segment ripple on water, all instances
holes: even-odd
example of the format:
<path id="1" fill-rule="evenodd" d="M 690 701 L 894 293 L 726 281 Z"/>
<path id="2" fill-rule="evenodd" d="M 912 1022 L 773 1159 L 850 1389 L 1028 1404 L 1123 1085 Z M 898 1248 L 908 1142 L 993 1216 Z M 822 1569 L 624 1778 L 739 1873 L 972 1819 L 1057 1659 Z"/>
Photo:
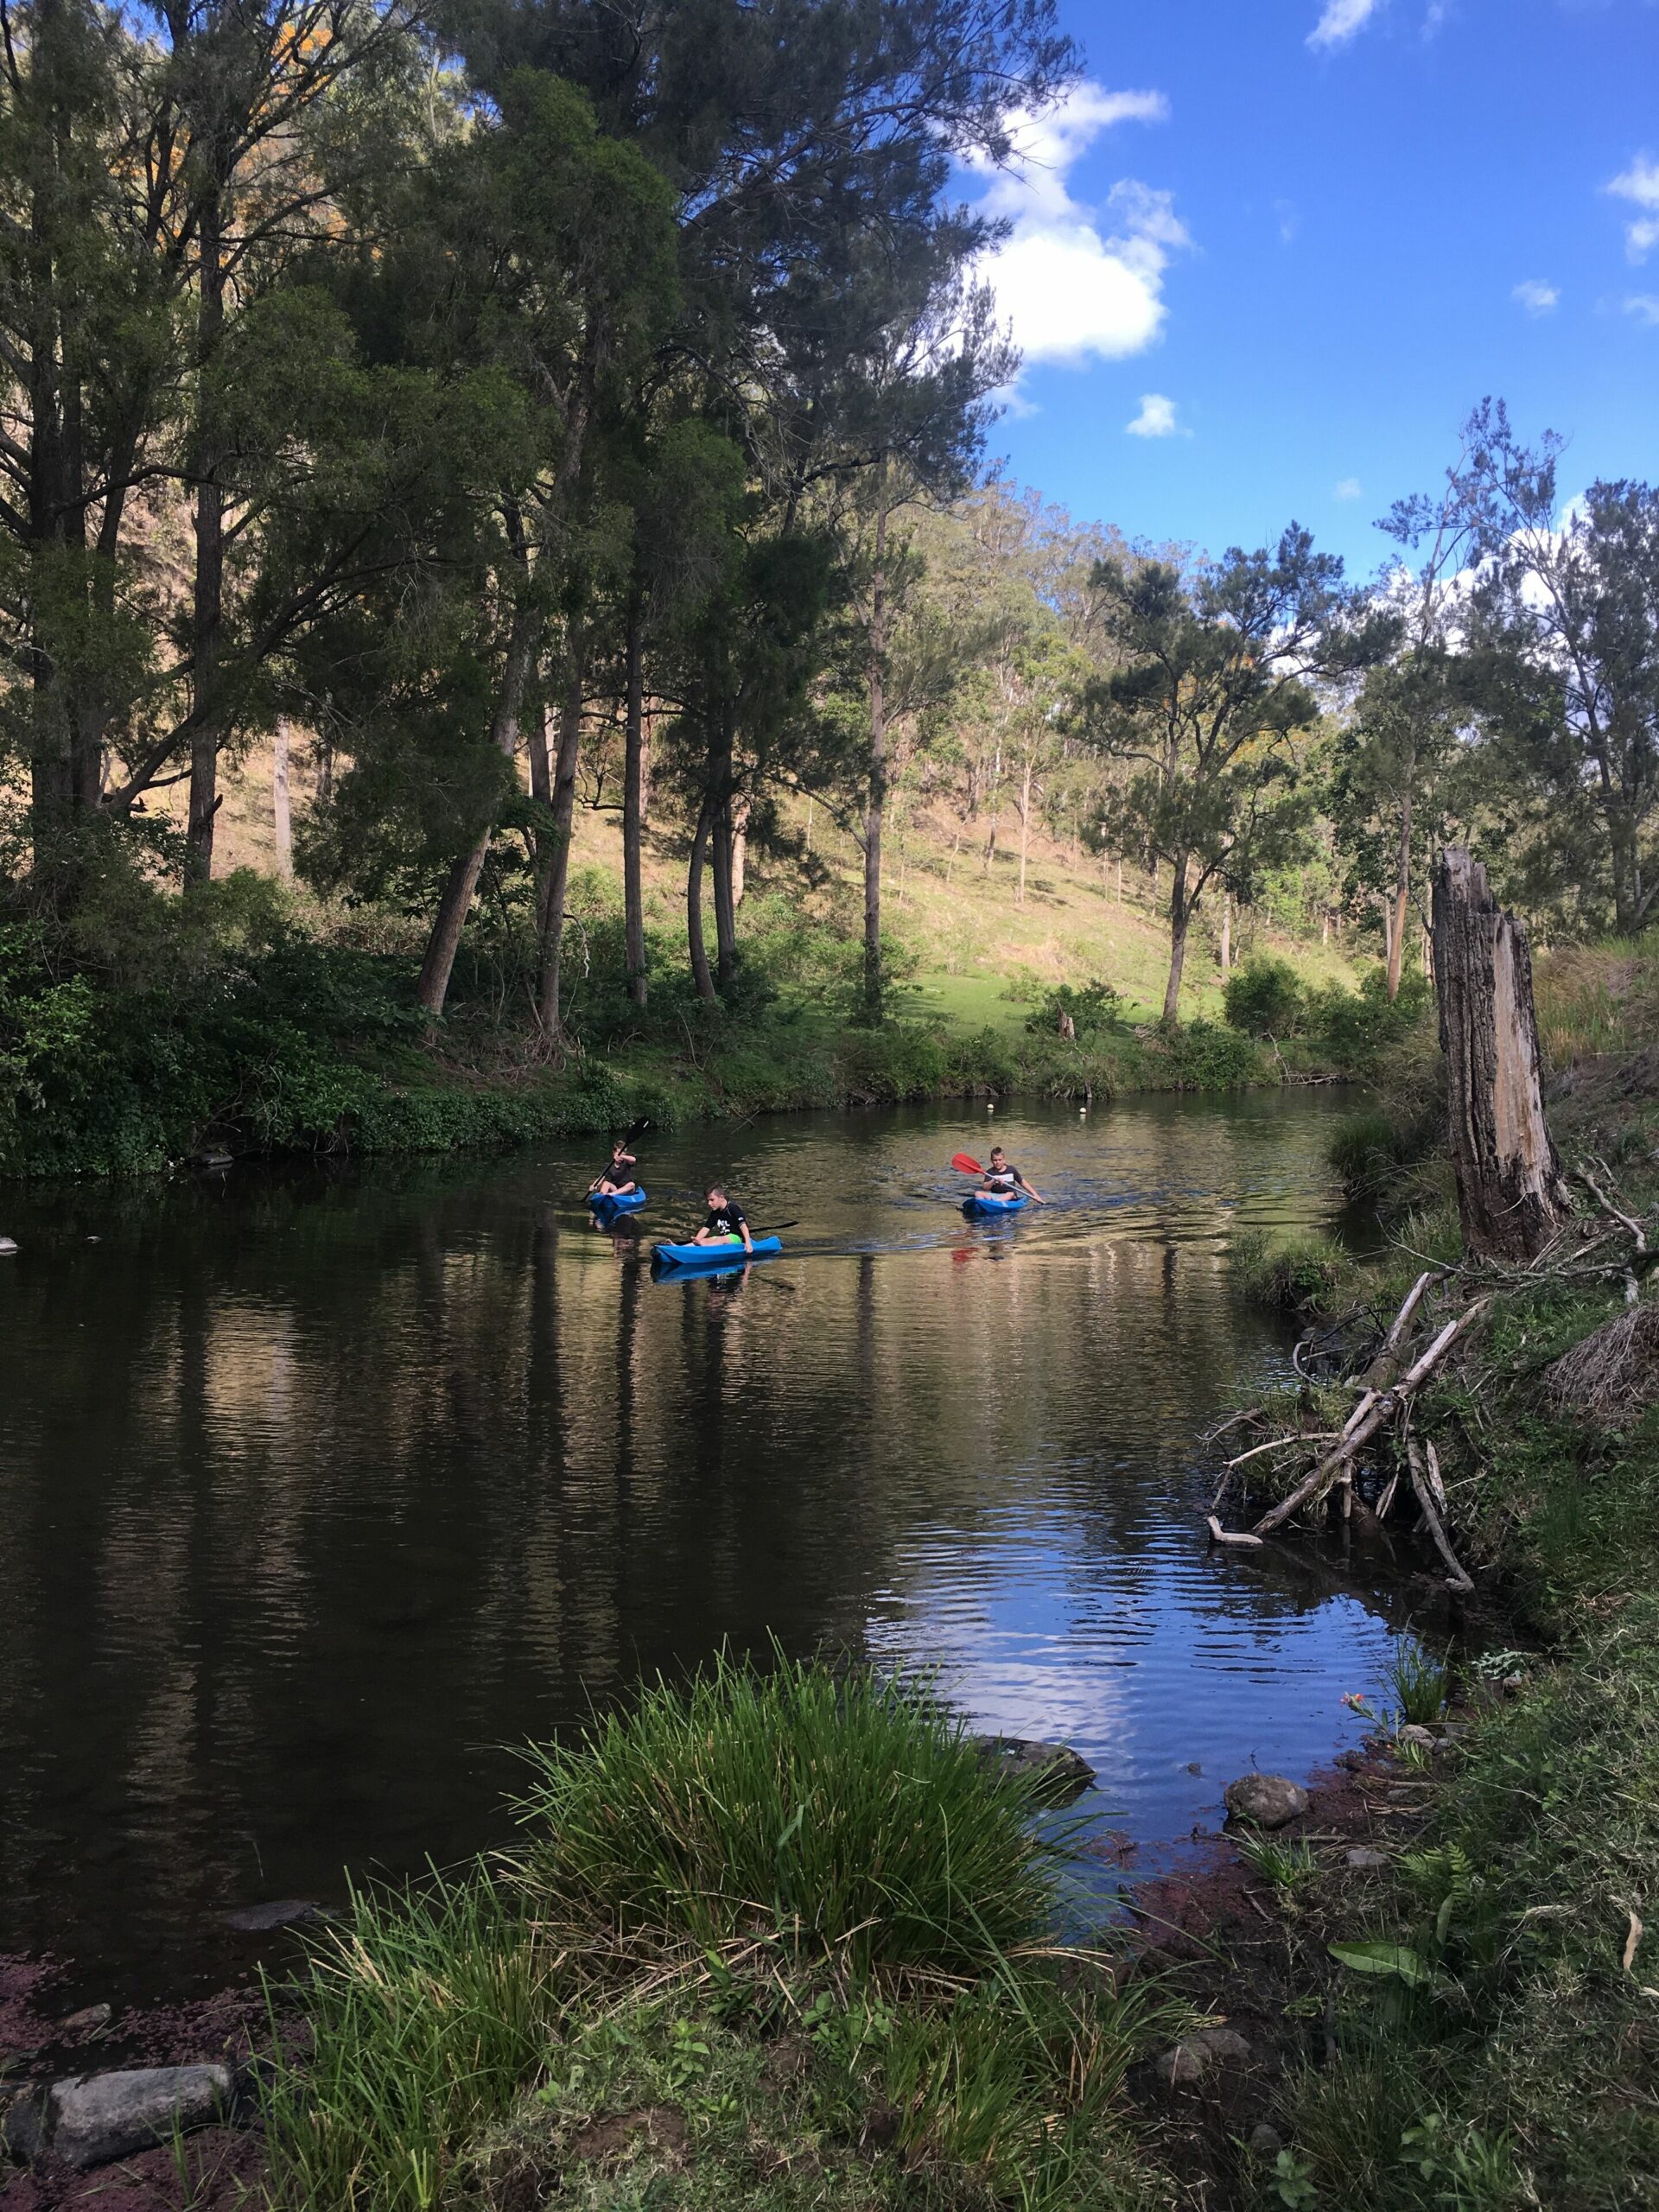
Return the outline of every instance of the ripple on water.
<path id="1" fill-rule="evenodd" d="M 937 1111 L 790 1118 L 649 1142 L 640 1238 L 594 1232 L 580 1198 L 595 1162 L 572 1149 L 337 1172 L 240 1173 L 226 1187 L 25 1198 L 23 1255 L 0 1281 L 0 1554 L 8 1564 L 0 1650 L 0 1950 L 51 1945 L 153 1987 L 224 1967 L 216 1915 L 267 1896 L 339 1894 L 342 1865 L 400 1871 L 459 1857 L 499 1835 L 514 1740 L 571 1728 L 639 1677 L 734 1646 L 853 1644 L 885 1662 L 934 1668 L 976 1726 L 1071 1739 L 1101 1772 L 1099 1808 L 1151 1850 L 1217 1816 L 1220 1784 L 1251 1763 L 1303 1773 L 1357 1730 L 1338 1699 L 1377 1681 L 1387 1642 L 1386 1601 L 1340 1592 L 1313 1559 L 1215 1557 L 1198 1540 L 1197 1437 L 1241 1389 L 1283 1368 L 1283 1338 L 1230 1294 L 1227 1255 L 1238 1230 L 1325 1223 L 1332 1206 L 1321 1149 L 1330 1099 L 1268 1094 L 1223 1102 L 1135 1100 L 1090 1116 L 1039 1108 L 998 1116 L 997 1135 L 1052 1203 L 1006 1222 L 966 1222 L 950 1153 L 988 1142 L 982 1118 Z M 742 1280 L 653 1283 L 640 1262 L 652 1237 L 692 1224 L 711 1174 L 727 1178 L 756 1224 L 790 1219 L 785 1257 Z"/>

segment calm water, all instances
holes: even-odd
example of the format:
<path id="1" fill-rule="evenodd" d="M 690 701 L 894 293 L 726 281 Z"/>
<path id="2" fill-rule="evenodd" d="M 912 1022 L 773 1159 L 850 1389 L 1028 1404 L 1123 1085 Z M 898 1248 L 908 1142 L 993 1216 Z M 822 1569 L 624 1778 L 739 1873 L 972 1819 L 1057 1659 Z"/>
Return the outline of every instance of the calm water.
<path id="1" fill-rule="evenodd" d="M 20 1256 L 0 1264 L 0 1950 L 47 1948 L 99 1963 L 106 1986 L 174 1990 L 234 1959 L 216 1916 L 270 1897 L 340 1895 L 342 1866 L 401 1871 L 498 1839 L 512 1741 L 569 1727 L 646 1672 L 775 1637 L 798 1652 L 829 1637 L 888 1660 L 933 1661 L 977 1724 L 1071 1740 L 1099 1767 L 1101 1819 L 1141 1841 L 1143 1864 L 1218 1815 L 1220 1786 L 1251 1763 L 1302 1774 L 1358 1732 L 1338 1697 L 1376 1684 L 1389 1642 L 1387 1593 L 1353 1593 L 1311 1558 L 1211 1556 L 1201 1540 L 1199 1432 L 1243 1385 L 1284 1367 L 1286 1338 L 1230 1293 L 1229 1249 L 1242 1226 L 1326 1223 L 1334 1203 L 1320 1154 L 1332 1097 L 1265 1093 L 1222 1103 L 1170 1098 L 997 1115 L 994 1128 L 1052 1205 L 1009 1223 L 965 1224 L 949 1155 L 989 1144 L 991 1116 L 954 1110 L 784 1118 L 645 1144 L 646 1236 L 692 1222 L 700 1178 L 723 1172 L 757 1225 L 796 1217 L 785 1255 L 741 1282 L 653 1283 L 630 1239 L 595 1234 L 579 1200 L 603 1147 L 332 1173 L 254 1171 L 149 1192 L 0 1196 Z"/>

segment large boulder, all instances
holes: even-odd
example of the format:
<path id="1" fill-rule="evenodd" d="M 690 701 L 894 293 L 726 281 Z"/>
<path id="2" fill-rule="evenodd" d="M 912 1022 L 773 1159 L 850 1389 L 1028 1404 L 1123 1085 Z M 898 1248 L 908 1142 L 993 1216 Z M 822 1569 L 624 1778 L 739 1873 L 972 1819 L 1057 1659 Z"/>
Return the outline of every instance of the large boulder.
<path id="1" fill-rule="evenodd" d="M 232 2068 L 217 2063 L 178 2066 L 130 2069 L 60 2079 L 48 2090 L 43 2113 L 42 2146 L 69 2164 L 82 2170 L 157 2146 L 175 2136 L 230 2118 L 235 2100 Z"/>
<path id="2" fill-rule="evenodd" d="M 1095 1782 L 1096 1771 L 1074 1749 L 1062 1743 L 997 1735 L 975 1738 L 975 1747 L 983 1763 L 996 1771 L 1034 1783 L 1042 1796 L 1060 1802 L 1071 1802 Z"/>
<path id="3" fill-rule="evenodd" d="M 1158 2077 L 1171 2087 L 1193 2083 L 1217 2065 L 1239 2067 L 1250 2064 L 1253 2054 L 1247 2040 L 1235 2030 L 1222 2026 L 1197 2030 L 1158 2058 L 1154 2066 Z"/>
<path id="4" fill-rule="evenodd" d="M 224 1917 L 226 1925 L 241 1933 L 262 1933 L 319 1923 L 328 1916 L 324 1909 L 310 1899 L 283 1899 L 228 1911 Z"/>
<path id="5" fill-rule="evenodd" d="M 1286 1776 L 1251 1773 L 1230 1783 L 1224 1794 L 1229 1817 L 1266 1829 L 1277 1828 L 1306 1814 L 1312 1802 L 1307 1790 Z"/>

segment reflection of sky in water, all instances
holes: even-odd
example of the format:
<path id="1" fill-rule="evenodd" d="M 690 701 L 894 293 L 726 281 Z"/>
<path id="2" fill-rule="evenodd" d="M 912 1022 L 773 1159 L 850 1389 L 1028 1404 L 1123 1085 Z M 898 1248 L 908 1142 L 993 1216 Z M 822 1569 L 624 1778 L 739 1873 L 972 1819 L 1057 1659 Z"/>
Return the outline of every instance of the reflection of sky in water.
<path id="1" fill-rule="evenodd" d="M 1284 1335 L 1232 1295 L 1227 1255 L 1236 1227 L 1292 1228 L 1329 1218 L 1328 1098 L 1267 1092 L 1225 1101 L 1134 1099 L 1085 1116 L 1056 1109 L 806 1116 L 687 1130 L 647 1147 L 645 1240 L 686 1227 L 709 1176 L 724 1175 L 756 1225 L 791 1220 L 785 1258 L 734 1282 L 653 1283 L 630 1236 L 595 1234 L 581 1201 L 594 1147 L 143 1191 L 34 1194 L 10 1217 L 24 1251 L 0 1276 L 0 1551 L 10 1573 L 0 1648 L 0 1948 L 52 1946 L 155 1983 L 223 1968 L 217 1914 L 263 1896 L 340 1894 L 342 1864 L 398 1872 L 455 1859 L 506 1833 L 500 1800 L 522 1777 L 505 1745 L 570 1731 L 658 1669 L 671 1675 L 720 1648 L 810 1651 L 825 1642 L 944 1668 L 948 1689 L 980 1726 L 1071 1739 L 1101 1771 L 1095 1808 L 1152 1851 L 1217 1815 L 1220 1786 L 1252 1762 L 1303 1776 L 1358 1731 L 1338 1696 L 1377 1683 L 1387 1599 L 1348 1593 L 1312 1554 L 1211 1554 L 1202 1539 L 1201 1432 L 1285 1358 Z M 950 1155 L 1001 1141 L 1053 1203 L 1007 1222 L 965 1223 Z"/>
<path id="2" fill-rule="evenodd" d="M 1058 1510 L 964 1548 L 948 1529 L 922 1534 L 903 1554 L 893 1586 L 878 1594 L 870 1624 L 871 1648 L 889 1662 L 938 1665 L 945 1690 L 982 1730 L 1066 1740 L 1098 1770 L 1098 1808 L 1145 1845 L 1169 1844 L 1219 1820 L 1222 1786 L 1250 1766 L 1302 1777 L 1366 1729 L 1340 1701 L 1343 1692 L 1375 1688 L 1386 1666 L 1389 1636 L 1382 1622 L 1351 1596 L 1327 1596 L 1314 1610 L 1259 1619 L 1215 1603 L 1216 1580 L 1241 1572 L 1232 1560 L 1213 1560 L 1200 1547 L 1137 1556 L 1131 1572 L 1106 1575 L 1078 1530 Z"/>

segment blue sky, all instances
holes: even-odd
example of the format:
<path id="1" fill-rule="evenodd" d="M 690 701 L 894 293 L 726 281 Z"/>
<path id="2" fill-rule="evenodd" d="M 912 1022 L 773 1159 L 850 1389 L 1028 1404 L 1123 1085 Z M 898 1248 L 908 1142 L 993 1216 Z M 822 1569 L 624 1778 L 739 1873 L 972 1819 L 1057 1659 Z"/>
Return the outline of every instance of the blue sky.
<path id="1" fill-rule="evenodd" d="M 1022 174 L 967 179 L 968 194 L 1014 217 L 1014 242 L 991 273 L 1027 363 L 990 444 L 1015 475 L 1084 518 L 1213 550 L 1268 539 L 1293 516 L 1366 575 L 1389 550 L 1372 524 L 1396 496 L 1437 482 L 1463 416 L 1484 393 L 1504 396 L 1523 435 L 1550 426 L 1571 436 L 1561 482 L 1569 495 L 1599 475 L 1659 478 L 1659 0 L 1164 0 L 1161 5 L 1062 0 L 1067 25 L 1086 51 L 1089 79 L 1062 113 L 1031 126 Z"/>

